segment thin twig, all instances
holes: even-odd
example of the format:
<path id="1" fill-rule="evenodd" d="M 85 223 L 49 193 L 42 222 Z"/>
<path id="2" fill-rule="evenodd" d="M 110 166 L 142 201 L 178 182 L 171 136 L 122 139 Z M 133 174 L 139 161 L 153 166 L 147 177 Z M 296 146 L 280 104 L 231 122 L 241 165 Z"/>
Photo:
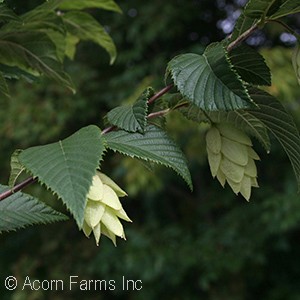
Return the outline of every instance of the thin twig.
<path id="1" fill-rule="evenodd" d="M 15 186 L 11 189 L 0 194 L 0 201 L 5 199 L 24 188 L 33 183 L 37 181 L 37 178 L 29 177 Z M 152 103 L 163 95 L 167 93 L 173 86 L 174 85 L 169 85 L 164 88 L 151 97 L 148 101 L 148 105 Z M 163 110 L 165 111 L 161 111 L 153 113 L 148 115 L 148 118 L 152 118 L 156 116 L 160 116 L 166 114 L 170 110 Z M 104 135 L 108 133 L 117 129 L 117 126 L 110 126 L 102 130 L 101 134 Z"/>
<path id="2" fill-rule="evenodd" d="M 20 190 L 37 181 L 37 178 L 29 177 L 11 189 L 0 194 L 0 201 L 12 195 L 16 192 Z M 244 40 L 248 37 L 257 29 L 258 26 L 259 25 L 255 24 L 242 34 L 235 40 L 228 45 L 227 50 L 229 52 L 234 48 L 236 47 Z M 168 92 L 173 86 L 173 84 L 170 84 L 158 92 L 149 99 L 148 102 L 149 105 L 156 101 L 159 98 Z M 148 115 L 148 118 L 152 118 L 160 116 L 167 114 L 170 110 L 171 109 L 167 109 L 161 111 L 155 112 Z M 101 134 L 104 135 L 108 133 L 117 129 L 117 126 L 110 126 L 102 130 Z M 183 104 L 183 106 L 185 105 L 187 104 Z"/>
<path id="3" fill-rule="evenodd" d="M 16 185 L 11 189 L 0 194 L 0 201 L 3 200 L 8 197 L 19 191 L 24 188 L 37 181 L 37 178 L 30 177 L 28 178 Z"/>
<path id="4" fill-rule="evenodd" d="M 152 103 L 165 94 L 173 87 L 173 84 L 171 84 L 165 87 L 155 94 L 147 101 L 148 105 L 152 104 Z M 101 134 L 104 135 L 108 133 L 117 129 L 119 127 L 112 125 L 114 126 L 110 126 L 102 130 Z M 150 114 L 148 117 L 149 118 Z"/>
<path id="5" fill-rule="evenodd" d="M 158 92 L 154 95 L 148 100 L 148 104 L 151 104 L 163 95 L 167 93 L 173 86 L 173 84 L 171 84 L 167 86 Z"/>
<path id="6" fill-rule="evenodd" d="M 259 24 L 255 24 L 247 30 L 238 37 L 237 39 L 230 43 L 227 47 L 227 51 L 229 52 L 236 47 L 243 41 L 249 37 L 256 29 L 257 31 L 258 25 Z"/>
<path id="7" fill-rule="evenodd" d="M 146 117 L 149 119 L 157 117 L 163 116 L 170 112 L 170 111 L 169 107 L 168 109 L 163 110 L 151 113 Z"/>
<path id="8" fill-rule="evenodd" d="M 102 130 L 101 134 L 104 135 L 108 133 L 117 129 L 117 126 L 110 126 Z"/>

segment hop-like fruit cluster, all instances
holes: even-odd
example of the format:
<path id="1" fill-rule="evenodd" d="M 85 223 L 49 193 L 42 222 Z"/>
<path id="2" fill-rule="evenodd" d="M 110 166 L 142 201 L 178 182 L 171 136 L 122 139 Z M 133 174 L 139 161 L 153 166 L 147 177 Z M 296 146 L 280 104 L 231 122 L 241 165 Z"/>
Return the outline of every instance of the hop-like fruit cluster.
<path id="1" fill-rule="evenodd" d="M 126 239 L 123 227 L 119 219 L 119 218 L 129 222 L 131 221 L 124 210 L 118 198 L 128 195 L 117 184 L 104 174 L 98 171 L 94 177 L 87 196 L 87 202 L 85 210 L 84 221 L 82 230 L 88 238 L 93 231 L 97 246 L 98 245 L 102 233 L 113 241 L 112 242 L 116 245 L 116 236 Z"/>
<path id="2" fill-rule="evenodd" d="M 299 85 L 300 83 L 300 48 L 299 43 L 298 43 L 294 50 L 292 57 L 292 62 L 298 81 Z"/>
<path id="3" fill-rule="evenodd" d="M 254 160 L 259 160 L 259 156 L 253 149 L 251 140 L 245 133 L 228 123 L 220 123 L 212 126 L 208 131 L 206 135 L 206 143 L 209 163 L 212 176 L 217 178 L 223 187 L 227 181 L 235 194 L 241 193 L 242 196 L 248 201 L 251 195 L 251 187 L 258 187 L 257 178 L 257 169 Z"/>

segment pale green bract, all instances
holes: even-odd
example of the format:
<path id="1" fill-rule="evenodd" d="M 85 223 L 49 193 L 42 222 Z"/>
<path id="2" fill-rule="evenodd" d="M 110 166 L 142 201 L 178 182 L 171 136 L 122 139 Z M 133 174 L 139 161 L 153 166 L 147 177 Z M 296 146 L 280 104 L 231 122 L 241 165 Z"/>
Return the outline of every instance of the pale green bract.
<path id="1" fill-rule="evenodd" d="M 106 175 L 98 171 L 94 177 L 87 196 L 87 204 L 85 210 L 83 228 L 84 233 L 88 238 L 93 231 L 93 233 L 98 247 L 101 235 L 103 234 L 110 238 L 116 247 L 116 236 L 126 239 L 124 230 L 119 218 L 131 223 L 131 221 L 124 210 L 118 197 L 127 196 L 126 192 L 121 189 L 117 184 Z"/>
<path id="2" fill-rule="evenodd" d="M 257 178 L 257 169 L 254 160 L 259 160 L 259 157 L 252 147 L 252 143 L 249 137 L 243 132 L 229 123 L 220 123 L 212 126 L 208 131 L 206 135 L 206 144 L 210 168 L 212 176 L 217 178 L 223 187 L 227 181 L 235 194 L 241 193 L 241 194 L 247 201 L 250 199 L 252 187 L 258 187 Z"/>

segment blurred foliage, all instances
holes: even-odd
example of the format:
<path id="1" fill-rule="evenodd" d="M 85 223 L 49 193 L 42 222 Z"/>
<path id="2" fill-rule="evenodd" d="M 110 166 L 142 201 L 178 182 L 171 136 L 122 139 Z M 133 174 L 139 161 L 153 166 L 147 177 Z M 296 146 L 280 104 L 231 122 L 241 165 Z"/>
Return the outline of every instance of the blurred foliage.
<path id="1" fill-rule="evenodd" d="M 267 90 L 272 94 L 279 99 L 293 111 L 300 114 L 300 101 L 294 101 L 300 99 L 300 91 L 299 86 L 292 64 L 291 60 L 292 54 L 292 50 L 281 47 L 275 47 L 270 49 L 263 49 L 262 54 L 265 57 L 266 61 L 270 68 L 272 73 L 272 86 Z"/>
<path id="2" fill-rule="evenodd" d="M 259 144 L 255 142 L 255 147 L 262 159 L 258 166 L 260 189 L 255 189 L 250 203 L 246 203 L 241 197 L 237 197 L 227 188 L 223 189 L 210 175 L 205 153 L 204 136 L 206 128 L 185 120 L 177 112 L 166 117 L 169 134 L 178 141 L 188 158 L 194 184 L 194 192 L 190 193 L 184 182 L 170 170 L 159 166 L 149 166 L 133 159 L 108 152 L 102 169 L 130 194 L 123 202 L 124 207 L 134 223 L 125 225 L 127 241 L 118 241 L 118 247 L 114 248 L 108 239 L 102 239 L 98 249 L 92 239 L 86 239 L 72 220 L 47 226 L 38 226 L 16 232 L 1 235 L 0 291 L 2 299 L 25 300 L 44 299 L 149 299 L 180 299 L 237 300 L 243 299 L 290 300 L 300 299 L 298 254 L 300 250 L 299 241 L 300 204 L 292 171 L 287 157 L 275 141 L 272 145 L 271 154 L 267 155 Z M 88 43 L 80 45 L 79 53 L 75 62 L 70 62 L 68 69 L 78 88 L 75 97 L 66 90 L 46 81 L 38 83 L 15 82 L 11 84 L 12 100 L 0 99 L 0 138 L 1 183 L 7 182 L 9 170 L 9 159 L 14 149 L 52 142 L 67 136 L 84 125 L 93 123 L 102 125 L 102 118 L 109 109 L 124 101 L 128 102 L 146 86 L 151 84 L 158 89 L 163 86 L 163 76 L 167 61 L 178 53 L 193 51 L 200 53 L 205 45 L 224 36 L 216 24 L 227 17 L 228 7 L 238 7 L 240 1 L 218 1 L 154 1 L 142 3 L 134 0 L 120 2 L 124 15 L 116 15 L 101 11 L 101 20 L 105 20 L 119 50 L 117 62 L 112 66 L 108 66 L 108 57 L 103 50 Z M 300 114 L 299 109 L 300 93 L 290 65 L 290 49 L 269 47 L 261 50 L 273 72 L 273 85 L 269 91 L 281 99 L 300 125 Z M 21 285 L 27 277 L 41 280 L 62 279 L 65 283 L 64 291 L 33 291 L 28 288 L 8 292 L 4 286 L 4 278 L 14 274 Z M 78 280 L 115 280 L 115 291 L 80 291 L 76 286 L 70 291 L 68 284 L 71 275 L 78 275 Z M 38 196 L 56 208 L 65 209 L 50 193 L 34 186 L 27 190 Z M 122 289 L 122 275 L 127 279 L 142 280 L 142 291 L 127 291 Z"/>

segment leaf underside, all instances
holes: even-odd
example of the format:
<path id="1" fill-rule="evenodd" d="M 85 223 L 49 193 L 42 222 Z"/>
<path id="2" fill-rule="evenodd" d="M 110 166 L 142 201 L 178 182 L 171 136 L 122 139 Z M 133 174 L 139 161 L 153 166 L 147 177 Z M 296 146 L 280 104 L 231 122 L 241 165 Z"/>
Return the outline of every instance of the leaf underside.
<path id="1" fill-rule="evenodd" d="M 86 204 L 86 196 L 92 182 L 92 178 L 95 174 L 96 170 L 99 166 L 99 162 L 103 154 L 104 148 L 104 141 L 99 128 L 93 125 L 91 125 L 81 129 L 69 137 L 61 141 L 47 145 L 34 147 L 24 150 L 19 157 L 20 161 L 32 175 L 37 177 L 40 182 L 44 184 L 60 197 L 64 203 L 73 215 L 79 227 L 82 227 L 84 216 L 84 211 Z"/>
<path id="2" fill-rule="evenodd" d="M 75 94 L 75 88 L 69 75 L 64 71 L 63 62 L 66 57 L 73 58 L 75 54 L 77 44 L 81 41 L 90 41 L 99 45 L 107 51 L 110 56 L 110 62 L 113 63 L 116 57 L 116 48 L 114 43 L 109 35 L 106 31 L 92 15 L 90 11 L 82 12 L 81 10 L 97 8 L 121 13 L 119 6 L 112 0 L 49 0 L 22 15 L 18 16 L 4 4 L 0 4 L 0 21 L 1 25 L 0 36 L 0 92 L 6 96 L 9 95 L 6 83 L 6 79 L 12 78 L 17 79 L 23 77 L 31 81 L 35 80 L 41 76 L 45 76 L 68 88 Z M 62 14 L 61 9 L 65 11 Z"/>
<path id="3" fill-rule="evenodd" d="M 68 31 L 71 35 L 75 36 L 81 40 L 91 41 L 99 45 L 105 49 L 109 53 L 110 57 L 110 62 L 111 64 L 115 61 L 117 53 L 115 45 L 112 39 L 98 21 L 88 13 L 77 11 L 72 11 L 64 14 L 63 19 L 65 23 L 66 27 Z"/>
<path id="4" fill-rule="evenodd" d="M 254 110 L 250 110 L 250 113 L 259 119 L 273 134 L 280 143 L 288 156 L 294 171 L 297 181 L 299 190 L 300 188 L 300 137 L 299 132 L 290 114 L 287 113 L 285 109 L 282 105 L 276 98 L 265 92 L 254 88 L 250 90 L 251 96 L 258 105 L 259 109 Z"/>
<path id="5" fill-rule="evenodd" d="M 9 181 L 9 186 L 12 187 L 14 186 L 16 181 L 18 177 L 22 172 L 25 169 L 24 166 L 20 163 L 19 158 L 20 153 L 24 150 L 18 149 L 16 149 L 13 153 L 11 157 L 11 161 L 10 165 L 11 167 L 11 171 Z"/>
<path id="6" fill-rule="evenodd" d="M 0 34 L 0 63 L 11 67 L 15 67 L 34 76 L 38 76 L 42 74 L 66 86 L 74 91 L 73 84 L 69 76 L 63 71 L 58 59 L 55 45 L 46 33 L 38 32 L 18 31 L 16 32 L 10 31 L 12 32 Z"/>
<path id="7" fill-rule="evenodd" d="M 0 93 L 5 96 L 8 97 L 9 97 L 9 91 L 6 81 L 1 72 L 0 73 Z"/>
<path id="8" fill-rule="evenodd" d="M 0 201 L 0 233 L 5 231 L 9 231 L 18 229 L 23 228 L 30 225 L 43 224 L 67 220 L 67 216 L 54 210 L 50 207 L 39 201 L 35 198 L 29 195 L 19 192 L 18 192 L 4 200 Z M 10 189 L 9 187 L 0 185 L 0 194 Z"/>
<path id="9" fill-rule="evenodd" d="M 214 122 L 216 123 L 227 122 L 232 124 L 236 127 L 245 131 L 249 134 L 257 139 L 268 153 L 270 150 L 270 141 L 268 133 L 267 128 L 262 121 L 261 121 L 248 110 L 238 110 L 226 112 L 218 111 L 220 112 L 206 112 L 204 115 L 203 111 L 194 106 L 190 106 L 185 108 L 180 109 L 184 116 L 188 119 L 198 123 L 205 122 Z"/>
<path id="10" fill-rule="evenodd" d="M 136 133 L 129 133 L 126 131 L 120 130 L 106 134 L 106 139 L 108 148 L 126 155 L 142 159 L 164 165 L 173 169 L 185 180 L 192 190 L 192 185 L 190 173 L 187 164 L 186 160 L 182 152 L 178 147 L 167 135 L 163 130 L 153 125 L 148 125 L 144 134 Z"/>

